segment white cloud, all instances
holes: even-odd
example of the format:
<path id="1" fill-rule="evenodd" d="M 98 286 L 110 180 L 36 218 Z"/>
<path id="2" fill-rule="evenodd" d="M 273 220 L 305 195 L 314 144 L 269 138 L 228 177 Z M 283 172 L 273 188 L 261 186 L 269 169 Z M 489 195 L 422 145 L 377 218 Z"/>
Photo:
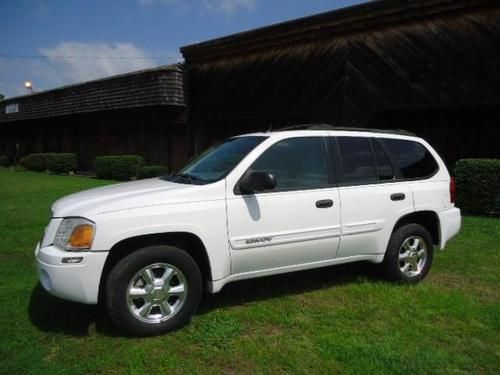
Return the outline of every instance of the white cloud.
<path id="1" fill-rule="evenodd" d="M 42 55 L 52 57 L 40 59 L 0 59 L 0 69 L 3 78 L 0 83 L 0 91 L 7 96 L 15 96 L 27 93 L 22 84 L 27 80 L 32 80 L 36 91 L 46 90 L 59 86 L 91 80 L 108 76 L 177 62 L 181 61 L 181 56 L 176 52 L 159 58 L 149 59 L 150 54 L 131 43 L 119 43 L 111 44 L 99 42 L 94 43 L 64 42 L 49 48 L 41 48 L 37 51 Z M 59 58 L 55 56 L 64 57 L 77 57 L 75 58 Z"/>
<path id="2" fill-rule="evenodd" d="M 230 15 L 236 11 L 240 9 L 251 11 L 255 8 L 256 0 L 203 0 L 203 4 L 205 8 Z"/>
<path id="3" fill-rule="evenodd" d="M 34 9 L 34 12 L 37 17 L 44 17 L 48 15 L 49 15 L 49 7 L 44 2 L 40 2 Z"/>
<path id="4" fill-rule="evenodd" d="M 193 8 L 194 2 L 200 0 L 138 0 L 139 4 L 145 7 L 154 6 L 152 5 L 158 4 L 162 5 L 174 11 L 179 14 L 183 14 L 184 15 L 190 13 Z"/>
<path id="5" fill-rule="evenodd" d="M 190 2 L 189 0 L 139 0 L 139 3 L 142 5 L 147 6 L 151 5 L 155 3 L 161 3 L 167 5 L 178 5 L 178 4 Z"/>
<path id="6" fill-rule="evenodd" d="M 42 55 L 53 56 L 55 57 L 48 58 L 48 62 L 58 70 L 64 81 L 71 82 L 79 82 L 131 71 L 138 70 L 159 65 L 155 59 L 146 59 L 147 55 L 143 50 L 130 43 L 117 43 L 113 45 L 105 43 L 95 43 L 63 42 L 51 48 L 40 48 L 39 51 Z M 59 58 L 56 56 L 74 57 L 76 58 Z"/>
<path id="7" fill-rule="evenodd" d="M 162 4 L 166 6 L 172 7 L 178 10 L 186 11 L 195 8 L 199 10 L 207 10 L 216 13 L 221 13 L 229 16 L 239 10 L 251 11 L 255 8 L 257 0 L 138 0 L 139 3 L 144 6 L 150 6 L 156 4 Z"/>
<path id="8" fill-rule="evenodd" d="M 24 86 L 24 82 L 29 81 L 33 81 L 36 92 L 43 89 L 56 87 L 65 83 L 61 78 L 56 69 L 52 66 L 47 61 L 35 59 L 30 59 L 16 58 L 14 59 L 0 59 L 0 70 L 1 74 L 0 89 L 1 93 L 8 97 L 23 95 L 28 93 Z"/>

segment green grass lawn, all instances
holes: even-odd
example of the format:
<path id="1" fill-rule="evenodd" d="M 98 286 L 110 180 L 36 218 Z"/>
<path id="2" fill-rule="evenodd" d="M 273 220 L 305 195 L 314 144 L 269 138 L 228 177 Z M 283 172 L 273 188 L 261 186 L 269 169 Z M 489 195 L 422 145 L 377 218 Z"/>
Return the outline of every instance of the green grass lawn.
<path id="1" fill-rule="evenodd" d="M 0 176 L 0 373 L 11 374 L 42 373 L 54 374 L 139 373 L 332 373 L 500 373 L 500 219 L 466 217 L 460 235 L 450 243 L 446 251 L 437 253 L 429 277 L 418 286 L 393 285 L 378 278 L 373 266 L 366 264 L 349 265 L 246 281 L 228 285 L 218 295 L 206 295 L 190 326 L 166 336 L 139 339 L 123 337 L 111 324 L 105 313 L 96 307 L 62 301 L 46 294 L 37 282 L 33 249 L 49 219 L 49 207 L 54 200 L 69 193 L 108 183 L 88 178 L 56 176 L 26 172 L 12 172 L 2 169 Z"/>

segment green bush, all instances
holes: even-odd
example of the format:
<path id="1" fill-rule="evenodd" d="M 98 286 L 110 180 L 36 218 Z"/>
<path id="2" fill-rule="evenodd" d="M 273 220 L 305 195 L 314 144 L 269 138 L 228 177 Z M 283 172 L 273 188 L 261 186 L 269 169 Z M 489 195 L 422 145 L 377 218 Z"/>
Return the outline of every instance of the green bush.
<path id="1" fill-rule="evenodd" d="M 29 170 L 38 171 L 43 171 L 47 170 L 47 161 L 46 154 L 29 154 L 29 155 L 22 157 L 20 161 L 20 165 L 25 168 Z"/>
<path id="2" fill-rule="evenodd" d="M 75 154 L 69 153 L 36 153 L 34 154 L 30 154 L 24 157 L 20 161 L 20 165 L 28 170 L 39 171 L 49 171 L 55 173 L 68 173 L 77 170 L 77 159 Z"/>
<path id="3" fill-rule="evenodd" d="M 455 174 L 457 186 L 457 206 L 461 208 L 465 213 L 472 214 L 500 214 L 500 159 L 463 159 L 457 162 L 455 169 Z"/>
<path id="4" fill-rule="evenodd" d="M 77 159 L 75 154 L 69 153 L 55 153 L 49 154 L 48 161 L 48 170 L 55 173 L 68 173 L 73 172 L 77 170 Z"/>
<path id="5" fill-rule="evenodd" d="M 158 165 L 148 165 L 146 166 L 141 166 L 137 168 L 137 173 L 136 175 L 137 179 L 143 179 L 157 177 L 165 175 L 168 173 L 168 169 L 164 166 Z"/>
<path id="6" fill-rule="evenodd" d="M 127 181 L 136 176 L 137 169 L 144 164 L 144 160 L 141 156 L 135 155 L 116 155 L 112 156 L 100 156 L 95 159 L 95 169 L 97 178 L 104 179 L 111 179 Z"/>
<path id="7" fill-rule="evenodd" d="M 10 165 L 10 162 L 8 157 L 4 155 L 0 155 L 0 167 L 6 167 Z"/>

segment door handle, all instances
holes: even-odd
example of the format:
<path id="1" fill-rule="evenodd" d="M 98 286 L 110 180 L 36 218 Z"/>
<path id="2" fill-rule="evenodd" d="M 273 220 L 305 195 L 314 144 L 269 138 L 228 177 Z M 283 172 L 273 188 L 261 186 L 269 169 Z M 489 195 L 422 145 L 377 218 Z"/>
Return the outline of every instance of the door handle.
<path id="1" fill-rule="evenodd" d="M 322 200 L 316 201 L 316 207 L 319 208 L 328 208 L 333 206 L 333 201 L 330 199 L 326 199 Z"/>
<path id="2" fill-rule="evenodd" d="M 403 193 L 395 193 L 390 195 L 390 199 L 393 201 L 397 201 L 404 200 L 405 198 L 405 194 Z"/>

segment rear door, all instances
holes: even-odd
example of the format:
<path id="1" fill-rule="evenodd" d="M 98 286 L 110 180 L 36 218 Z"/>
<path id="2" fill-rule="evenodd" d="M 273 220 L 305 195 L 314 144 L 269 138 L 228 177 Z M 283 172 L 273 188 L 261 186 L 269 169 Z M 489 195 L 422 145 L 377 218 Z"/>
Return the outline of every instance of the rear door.
<path id="1" fill-rule="evenodd" d="M 333 144 L 341 204 L 342 236 L 337 258 L 378 254 L 384 254 L 387 244 L 395 223 L 402 216 L 413 211 L 413 196 L 408 183 L 398 181 L 397 170 L 392 164 L 384 148 L 376 138 L 357 136 L 339 136 L 331 139 Z"/>
<path id="2" fill-rule="evenodd" d="M 433 211 L 438 212 L 451 208 L 449 190 L 450 176 L 444 164 L 440 167 L 436 159 L 437 155 L 433 156 L 429 149 L 423 144 L 414 140 L 392 139 L 387 139 L 383 138 L 382 142 L 401 172 L 402 178 L 407 181 L 413 192 L 416 211 Z"/>

